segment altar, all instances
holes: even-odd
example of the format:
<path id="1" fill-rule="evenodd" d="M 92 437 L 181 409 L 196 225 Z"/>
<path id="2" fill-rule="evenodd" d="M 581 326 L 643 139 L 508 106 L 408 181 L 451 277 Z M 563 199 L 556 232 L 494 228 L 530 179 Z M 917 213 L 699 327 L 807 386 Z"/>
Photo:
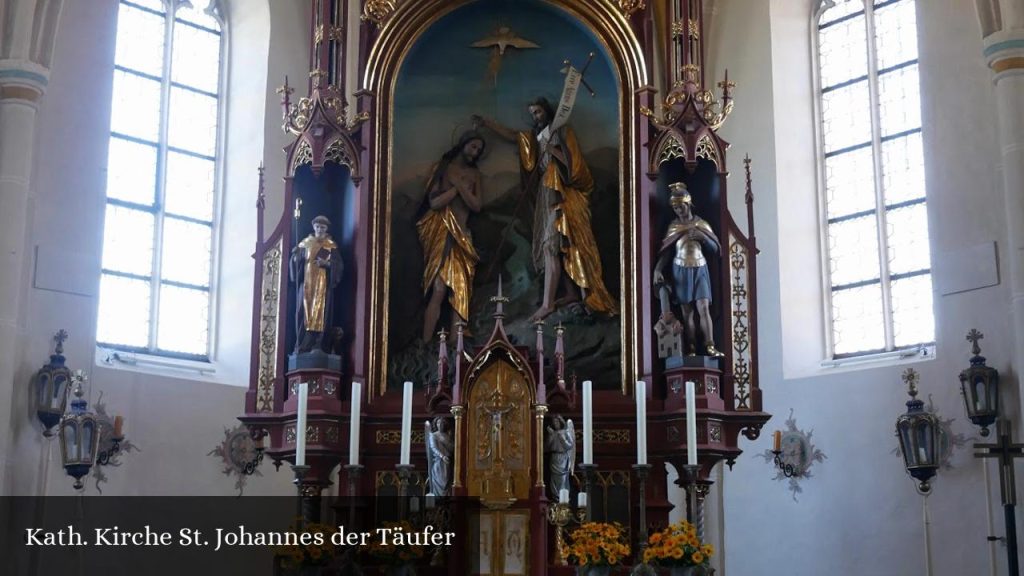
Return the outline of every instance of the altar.
<path id="1" fill-rule="evenodd" d="M 260 181 L 255 274 L 252 369 L 242 420 L 275 464 L 293 464 L 305 519 L 365 531 L 400 523 L 412 530 L 456 534 L 450 545 L 431 544 L 406 563 L 422 574 L 538 575 L 571 573 L 568 548 L 574 526 L 590 521 L 620 523 L 631 550 L 623 565 L 639 563 L 649 534 L 669 524 L 668 467 L 673 467 L 688 493 L 687 517 L 703 537 L 703 503 L 717 462 L 735 463 L 743 437 L 754 441 L 770 416 L 763 412 L 758 378 L 756 260 L 751 159 L 744 160 L 743 180 L 728 180 L 727 143 L 716 132 L 732 112 L 734 85 L 725 78 L 715 86 L 706 78 L 701 1 L 693 0 L 310 0 L 309 80 L 280 86 L 284 130 L 294 137 L 281 158 L 287 169 L 283 183 Z M 346 562 L 383 572 L 385 564 L 357 556 L 354 546 Z M 285 210 L 272 214 L 265 199 L 282 197 Z M 343 497 L 332 507 L 322 497 Z"/>

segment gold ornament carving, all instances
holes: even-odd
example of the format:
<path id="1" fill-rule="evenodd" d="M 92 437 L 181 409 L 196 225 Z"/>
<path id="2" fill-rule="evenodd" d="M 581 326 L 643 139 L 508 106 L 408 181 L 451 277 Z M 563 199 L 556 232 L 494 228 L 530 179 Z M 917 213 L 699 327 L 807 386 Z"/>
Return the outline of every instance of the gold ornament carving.
<path id="1" fill-rule="evenodd" d="M 682 143 L 674 134 L 671 135 L 667 144 L 663 146 L 658 156 L 658 165 L 676 158 L 686 158 L 685 149 Z"/>
<path id="2" fill-rule="evenodd" d="M 716 166 L 721 166 L 718 154 L 717 149 L 709 135 L 705 133 L 699 140 L 697 144 L 695 156 L 698 158 L 704 158 L 715 163 Z"/>
<path id="3" fill-rule="evenodd" d="M 618 6 L 625 16 L 630 17 L 634 12 L 645 9 L 645 0 L 618 0 Z"/>
<path id="4" fill-rule="evenodd" d="M 294 155 L 290 172 L 293 174 L 300 166 L 312 163 L 312 149 L 307 140 L 301 140 L 299 143 Z"/>
<path id="5" fill-rule="evenodd" d="M 375 437 L 376 443 L 380 445 L 397 445 L 401 443 L 402 430 L 377 430 Z M 424 443 L 424 432 L 421 430 L 412 430 L 411 443 L 416 445 Z"/>
<path id="6" fill-rule="evenodd" d="M 263 257 L 262 288 L 259 357 L 257 387 L 257 412 L 272 412 L 274 405 L 274 382 L 277 367 L 278 313 L 280 301 L 279 291 L 282 255 L 282 241 L 278 240 L 272 249 L 266 252 Z"/>
<path id="7" fill-rule="evenodd" d="M 383 25 L 391 16 L 394 12 L 397 6 L 397 0 L 366 0 L 361 18 L 363 21 L 371 21 L 378 26 Z"/>

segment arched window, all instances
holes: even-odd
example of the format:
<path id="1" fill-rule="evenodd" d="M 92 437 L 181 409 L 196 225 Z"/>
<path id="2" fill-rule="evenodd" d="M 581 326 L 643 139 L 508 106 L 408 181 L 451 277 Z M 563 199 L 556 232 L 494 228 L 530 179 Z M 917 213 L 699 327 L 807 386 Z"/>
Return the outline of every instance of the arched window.
<path id="1" fill-rule="evenodd" d="M 181 0 L 124 0 L 119 4 L 114 68 L 103 251 L 97 334 L 99 345 L 118 349 L 203 360 L 209 360 L 212 282 L 216 243 L 222 42 L 221 24 L 217 9 Z"/>
<path id="2" fill-rule="evenodd" d="M 935 341 L 921 125 L 915 0 L 824 0 L 817 14 L 818 95 L 821 120 L 823 207 L 832 356 L 839 357 L 909 349 Z"/>

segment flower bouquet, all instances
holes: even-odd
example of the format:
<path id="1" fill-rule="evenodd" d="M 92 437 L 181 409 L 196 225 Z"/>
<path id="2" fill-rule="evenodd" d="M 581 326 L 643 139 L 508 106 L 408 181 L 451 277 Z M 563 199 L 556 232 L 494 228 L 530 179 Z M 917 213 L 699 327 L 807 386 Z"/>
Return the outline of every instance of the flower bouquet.
<path id="1" fill-rule="evenodd" d="M 714 547 L 709 544 L 702 544 L 697 536 L 695 527 L 687 521 L 681 521 L 651 535 L 648 540 L 648 546 L 644 552 L 644 562 L 670 568 L 672 574 L 686 574 L 688 569 L 696 567 L 706 568 L 710 558 L 714 553 Z"/>
<path id="2" fill-rule="evenodd" d="M 415 574 L 413 567 L 416 562 L 424 557 L 426 553 L 426 547 L 421 545 L 406 544 L 400 545 L 395 543 L 395 539 L 378 539 L 372 539 L 369 544 L 363 547 L 363 552 L 385 567 L 385 573 L 389 575 L 411 575 Z M 414 530 L 408 521 L 385 523 L 379 527 L 391 529 L 390 533 L 399 532 L 410 532 Z"/>
<path id="3" fill-rule="evenodd" d="M 571 542 L 564 552 L 568 560 L 584 569 L 587 574 L 609 573 L 611 567 L 616 565 L 628 558 L 630 551 L 622 526 L 616 523 L 588 522 L 582 525 L 571 533 L 570 538 Z"/>
<path id="4" fill-rule="evenodd" d="M 293 526 L 290 531 L 297 533 L 301 539 L 304 533 L 314 535 L 305 538 L 306 544 L 299 543 L 279 546 L 274 549 L 275 556 L 280 562 L 281 567 L 286 570 L 297 571 L 307 567 L 319 567 L 326 566 L 335 557 L 335 547 L 331 540 L 332 535 L 336 532 L 336 528 L 332 526 L 318 523 L 306 523 L 299 532 Z"/>

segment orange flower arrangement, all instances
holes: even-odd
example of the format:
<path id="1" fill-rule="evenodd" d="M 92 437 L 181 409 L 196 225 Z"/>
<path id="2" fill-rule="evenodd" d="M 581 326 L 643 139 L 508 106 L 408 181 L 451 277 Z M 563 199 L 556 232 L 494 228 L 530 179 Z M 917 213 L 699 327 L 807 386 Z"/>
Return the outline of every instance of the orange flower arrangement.
<path id="1" fill-rule="evenodd" d="M 363 547 L 363 551 L 373 558 L 385 564 L 393 566 L 399 566 L 417 561 L 426 555 L 426 546 L 408 544 L 404 545 L 399 545 L 394 542 L 394 537 L 385 541 L 376 535 L 370 539 L 370 543 Z M 406 521 L 381 524 L 380 528 L 390 528 L 394 531 L 410 532 L 415 530 L 407 520 Z"/>
<path id="2" fill-rule="evenodd" d="M 303 529 L 300 533 L 321 534 L 321 537 L 317 539 L 320 543 L 311 542 L 305 545 L 282 545 L 274 548 L 275 557 L 280 558 L 282 567 L 286 569 L 294 569 L 306 566 L 323 566 L 329 563 L 335 555 L 335 547 L 331 542 L 331 535 L 336 532 L 336 528 L 332 526 L 318 523 L 309 523 L 304 525 Z M 296 532 L 294 525 L 290 528 L 290 532 Z"/>
<path id="3" fill-rule="evenodd" d="M 630 552 L 622 526 L 617 523 L 586 522 L 570 534 L 571 543 L 565 550 L 566 557 L 575 564 L 583 566 L 614 566 L 628 558 Z"/>
<path id="4" fill-rule="evenodd" d="M 713 545 L 701 543 L 697 536 L 695 526 L 684 520 L 651 535 L 648 540 L 648 546 L 644 553 L 644 562 L 672 567 L 701 566 L 706 566 L 710 558 L 714 553 Z"/>

